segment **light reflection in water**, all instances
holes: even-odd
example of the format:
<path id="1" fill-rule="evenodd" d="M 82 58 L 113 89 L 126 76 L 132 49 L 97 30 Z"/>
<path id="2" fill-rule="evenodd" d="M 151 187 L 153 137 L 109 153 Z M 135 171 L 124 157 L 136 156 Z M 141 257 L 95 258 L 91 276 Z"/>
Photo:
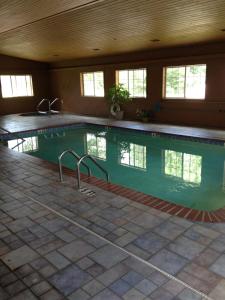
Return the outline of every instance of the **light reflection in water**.
<path id="1" fill-rule="evenodd" d="M 182 178 L 184 181 L 200 185 L 201 181 L 202 158 L 202 156 L 185 153 L 175 151 L 171 150 L 164 150 L 164 174 L 176 177 Z"/>
<path id="2" fill-rule="evenodd" d="M 119 163 L 123 165 L 130 166 L 142 169 L 146 169 L 146 146 L 136 144 L 127 142 L 120 142 L 119 145 Z"/>
<path id="3" fill-rule="evenodd" d="M 91 133 L 87 133 L 86 136 L 86 145 L 87 153 L 101 159 L 106 160 L 106 138 L 103 136 L 99 136 L 95 134 Z"/>
<path id="4" fill-rule="evenodd" d="M 22 144 L 22 139 L 18 139 L 10 140 L 8 142 L 8 148 L 12 149 L 18 152 L 30 152 L 37 151 L 38 149 L 38 137 L 36 136 L 32 136 L 34 137 L 28 137 L 24 138 L 23 137 L 24 141 Z M 16 147 L 14 146 L 19 145 Z"/>

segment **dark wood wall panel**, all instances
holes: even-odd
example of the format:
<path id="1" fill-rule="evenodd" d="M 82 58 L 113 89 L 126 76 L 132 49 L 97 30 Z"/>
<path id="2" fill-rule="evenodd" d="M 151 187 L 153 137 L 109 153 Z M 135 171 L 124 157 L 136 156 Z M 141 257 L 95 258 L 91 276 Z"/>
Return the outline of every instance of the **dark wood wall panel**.
<path id="1" fill-rule="evenodd" d="M 131 103 L 124 105 L 125 115 L 125 119 L 136 119 L 136 112 L 137 108 L 151 109 L 159 101 L 161 105 L 161 111 L 155 114 L 155 121 L 164 123 L 197 126 L 202 126 L 218 128 L 225 128 L 225 54 L 210 54 L 210 46 L 207 53 L 205 48 L 200 47 L 198 52 L 195 48 L 195 56 L 184 56 L 181 48 L 171 50 L 173 57 L 166 58 L 166 52 L 161 58 L 156 54 L 157 59 L 148 60 L 148 55 L 144 56 L 138 55 L 135 57 L 143 60 L 133 59 L 127 55 L 125 63 L 115 63 L 115 61 L 121 61 L 125 58 L 120 56 L 89 61 L 89 66 L 76 66 L 72 60 L 71 65 L 67 62 L 65 68 L 62 63 L 51 68 L 51 75 L 52 89 L 53 95 L 61 97 L 64 101 L 63 110 L 80 114 L 109 117 L 109 107 L 105 99 L 92 97 L 82 97 L 80 91 L 80 72 L 88 71 L 103 70 L 105 74 L 105 87 L 106 93 L 110 86 L 114 84 L 115 80 L 115 70 L 122 68 L 148 67 L 148 96 L 146 100 L 137 99 Z M 198 64 L 207 63 L 207 88 L 205 100 L 162 100 L 162 88 L 163 66 L 169 65 Z M 190 52 L 192 48 L 186 48 L 184 53 Z M 98 64 L 99 61 L 106 63 Z M 215 52 L 218 47 L 215 45 Z"/>
<path id="2" fill-rule="evenodd" d="M 9 75 L 14 74 L 31 74 L 33 80 L 34 96 L 32 97 L 6 98 L 0 98 L 0 115 L 33 111 L 35 111 L 37 103 L 44 97 L 50 97 L 50 86 L 48 66 L 47 64 L 30 61 L 11 57 L 0 55 L 0 75 L 9 74 Z"/>

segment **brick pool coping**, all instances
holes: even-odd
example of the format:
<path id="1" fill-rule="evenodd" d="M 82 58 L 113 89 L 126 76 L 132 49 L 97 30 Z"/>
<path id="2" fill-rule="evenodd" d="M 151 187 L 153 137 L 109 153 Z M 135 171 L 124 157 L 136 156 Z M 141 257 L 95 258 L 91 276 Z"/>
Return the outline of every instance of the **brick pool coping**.
<path id="1" fill-rule="evenodd" d="M 150 195 L 127 188 L 117 184 L 109 183 L 101 179 L 81 173 L 81 179 L 82 181 L 95 186 L 104 190 L 129 199 L 136 202 L 161 211 L 165 213 L 187 219 L 187 220 L 199 222 L 220 223 L 225 221 L 225 207 L 212 212 L 203 211 L 189 208 L 166 201 Z M 46 161 L 40 158 L 37 159 L 40 160 L 40 165 L 49 169 L 53 171 L 58 171 L 58 166 L 54 163 Z M 74 171 L 68 168 L 63 166 L 63 171 L 66 175 L 71 176 L 75 178 Z"/>

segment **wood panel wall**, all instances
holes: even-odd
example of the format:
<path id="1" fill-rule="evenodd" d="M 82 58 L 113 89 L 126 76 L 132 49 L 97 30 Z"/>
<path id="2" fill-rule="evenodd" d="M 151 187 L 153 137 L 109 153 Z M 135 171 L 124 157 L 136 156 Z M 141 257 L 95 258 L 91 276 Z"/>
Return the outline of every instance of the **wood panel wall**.
<path id="1" fill-rule="evenodd" d="M 44 97 L 50 97 L 50 90 L 49 86 L 50 86 L 48 66 L 47 64 L 26 60 L 7 56 L 0 55 L 0 75 L 25 74 L 31 74 L 32 76 L 33 82 L 34 96 L 32 97 L 5 98 L 2 98 L 0 92 L 0 115 L 34 111 L 38 102 Z"/>
<path id="2" fill-rule="evenodd" d="M 225 128 L 225 49 L 224 45 L 214 45 L 195 47 L 189 47 L 163 50 L 146 53 L 138 53 L 125 56 L 105 57 L 93 60 L 93 59 L 78 61 L 72 61 L 62 62 L 58 64 L 52 65 L 51 74 L 52 91 L 53 95 L 62 98 L 64 101 L 63 110 L 79 114 L 106 117 L 109 115 L 109 107 L 105 98 L 87 97 L 82 97 L 80 90 L 80 72 L 103 70 L 105 78 L 105 92 L 115 83 L 115 70 L 123 68 L 133 68 L 146 67 L 148 71 L 147 94 L 147 99 L 136 99 L 131 103 L 124 105 L 125 119 L 136 119 L 136 112 L 137 108 L 143 108 L 148 109 L 153 108 L 156 103 L 160 102 L 161 108 L 160 112 L 156 113 L 154 122 L 205 127 Z M 190 64 L 201 64 L 206 62 L 207 66 L 206 100 L 166 100 L 162 99 L 162 90 L 163 66 Z"/>
<path id="3" fill-rule="evenodd" d="M 34 92 L 34 97 L 25 97 L 6 99 L 0 98 L 0 115 L 15 113 L 34 111 L 38 102 L 44 97 L 60 97 L 64 102 L 62 110 L 85 115 L 101 116 L 105 117 L 109 116 L 109 106 L 104 98 L 88 97 L 82 97 L 80 91 L 80 72 L 103 70 L 105 78 L 105 92 L 115 83 L 115 70 L 123 68 L 133 68 L 146 67 L 148 71 L 148 94 L 147 99 L 136 99 L 131 103 L 124 105 L 125 114 L 125 118 L 133 120 L 136 119 L 136 112 L 137 108 L 151 109 L 159 101 L 162 109 L 156 114 L 154 122 L 174 124 L 180 124 L 194 126 L 202 126 L 220 128 L 225 128 L 225 44 L 216 44 L 199 47 L 190 47 L 162 50 L 152 52 L 136 53 L 124 56 L 124 55 L 91 59 L 62 62 L 52 65 L 50 69 L 48 64 L 41 63 L 0 55 L 0 74 L 32 74 L 33 78 Z M 207 79 L 206 100 L 166 100 L 162 99 L 162 77 L 163 67 L 169 65 L 195 64 L 196 63 L 207 63 Z"/>

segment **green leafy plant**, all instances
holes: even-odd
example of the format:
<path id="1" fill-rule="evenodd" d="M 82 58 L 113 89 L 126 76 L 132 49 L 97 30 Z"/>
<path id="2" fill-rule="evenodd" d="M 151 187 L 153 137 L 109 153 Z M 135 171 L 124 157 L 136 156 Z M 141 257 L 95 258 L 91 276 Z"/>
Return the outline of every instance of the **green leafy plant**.
<path id="1" fill-rule="evenodd" d="M 130 94 L 128 90 L 121 84 L 115 84 L 109 89 L 108 93 L 107 98 L 111 105 L 112 104 L 119 104 L 119 105 L 132 101 L 132 98 L 130 98 Z"/>
<path id="2" fill-rule="evenodd" d="M 138 109 L 137 108 L 136 114 L 138 118 L 139 119 L 143 119 L 152 118 L 153 116 L 153 112 L 152 110 Z"/>

